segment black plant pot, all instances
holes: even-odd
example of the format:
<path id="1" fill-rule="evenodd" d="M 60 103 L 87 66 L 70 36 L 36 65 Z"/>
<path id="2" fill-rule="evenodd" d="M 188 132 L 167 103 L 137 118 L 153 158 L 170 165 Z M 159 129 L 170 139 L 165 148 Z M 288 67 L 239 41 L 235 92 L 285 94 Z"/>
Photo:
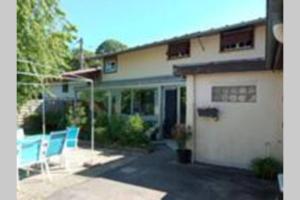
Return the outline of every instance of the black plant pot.
<path id="1" fill-rule="evenodd" d="M 188 164 L 186 163 L 191 163 L 191 150 L 187 149 L 177 149 L 177 158 L 179 163 Z"/>

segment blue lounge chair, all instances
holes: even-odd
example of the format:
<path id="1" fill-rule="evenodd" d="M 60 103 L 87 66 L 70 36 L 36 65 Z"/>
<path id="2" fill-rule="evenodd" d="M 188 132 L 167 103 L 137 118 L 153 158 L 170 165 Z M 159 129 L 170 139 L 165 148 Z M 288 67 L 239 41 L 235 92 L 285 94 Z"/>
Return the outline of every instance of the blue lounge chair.
<path id="1" fill-rule="evenodd" d="M 72 126 L 67 128 L 67 142 L 66 147 L 69 149 L 77 148 L 78 146 L 78 138 L 80 130 L 81 129 L 75 126 Z"/>
<path id="2" fill-rule="evenodd" d="M 55 157 L 60 156 L 62 162 L 63 159 L 64 160 L 65 168 L 67 168 L 67 166 L 66 159 L 64 155 L 64 151 L 66 146 L 66 141 L 67 131 L 65 130 L 61 131 L 55 131 L 50 133 L 49 142 L 46 155 L 47 159 L 49 159 L 55 156 Z"/>
<path id="3" fill-rule="evenodd" d="M 40 164 L 42 172 L 44 173 L 44 168 L 46 171 L 49 179 L 51 179 L 49 171 L 49 167 L 46 158 L 47 141 L 42 139 L 31 140 L 27 140 L 25 139 L 21 141 L 17 141 L 17 183 L 19 183 L 19 175 L 18 170 L 21 169 L 27 169 L 31 167 L 33 165 Z"/>

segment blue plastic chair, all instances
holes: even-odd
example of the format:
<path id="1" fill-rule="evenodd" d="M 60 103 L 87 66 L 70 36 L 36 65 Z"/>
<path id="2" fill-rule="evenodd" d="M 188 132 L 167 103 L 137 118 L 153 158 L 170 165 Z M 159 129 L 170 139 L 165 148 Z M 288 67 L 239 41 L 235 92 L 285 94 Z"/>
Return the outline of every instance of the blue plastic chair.
<path id="1" fill-rule="evenodd" d="M 66 141 L 67 131 L 65 130 L 61 131 L 55 131 L 50 133 L 50 135 L 48 147 L 46 155 L 48 159 L 55 156 L 60 156 L 62 160 L 63 159 L 64 159 L 65 165 L 66 168 L 66 159 L 64 155 L 64 151 L 66 146 Z"/>
<path id="2" fill-rule="evenodd" d="M 26 140 L 26 139 L 18 141 L 17 142 L 17 181 L 19 181 L 19 176 L 18 169 L 27 169 L 31 166 L 33 165 L 40 164 L 42 172 L 44 172 L 44 166 L 47 173 L 49 179 L 50 178 L 49 167 L 46 159 L 47 141 L 40 138 L 41 139 L 30 140 Z"/>
<path id="3" fill-rule="evenodd" d="M 75 126 L 72 126 L 67 128 L 67 142 L 66 147 L 69 149 L 77 148 L 78 146 L 78 138 L 80 130 L 81 129 Z"/>

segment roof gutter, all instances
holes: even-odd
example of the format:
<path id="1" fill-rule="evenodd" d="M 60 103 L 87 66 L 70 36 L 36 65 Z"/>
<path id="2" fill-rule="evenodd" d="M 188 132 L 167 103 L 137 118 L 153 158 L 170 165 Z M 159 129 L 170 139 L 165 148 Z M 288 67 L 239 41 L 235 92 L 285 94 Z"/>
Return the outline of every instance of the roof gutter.
<path id="1" fill-rule="evenodd" d="M 130 52 L 144 49 L 148 48 L 167 44 L 171 42 L 174 42 L 182 40 L 190 39 L 207 36 L 220 33 L 220 32 L 229 30 L 239 28 L 246 26 L 255 25 L 262 25 L 266 22 L 265 18 L 261 18 L 253 20 L 244 22 L 242 22 L 230 25 L 228 25 L 217 28 L 210 29 L 205 31 L 201 31 L 183 35 L 181 36 L 171 38 L 146 44 L 134 47 L 119 51 L 111 53 L 104 54 L 102 55 L 98 55 L 91 57 L 86 57 L 85 60 L 90 60 L 101 59 L 105 57 L 117 55 Z"/>

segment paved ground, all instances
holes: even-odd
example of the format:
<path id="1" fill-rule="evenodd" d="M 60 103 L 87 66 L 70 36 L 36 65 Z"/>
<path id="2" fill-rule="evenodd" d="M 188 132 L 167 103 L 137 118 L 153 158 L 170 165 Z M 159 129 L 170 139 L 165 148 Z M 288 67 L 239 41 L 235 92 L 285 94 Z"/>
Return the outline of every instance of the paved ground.
<path id="1" fill-rule="evenodd" d="M 77 200 L 85 199 L 92 200 L 96 199 L 115 200 L 156 200 L 160 199 L 165 200 L 220 199 L 241 200 L 261 199 L 266 200 L 270 199 L 275 200 L 277 188 L 276 183 L 257 179 L 249 172 L 234 169 L 217 167 L 208 165 L 182 165 L 175 162 L 175 152 L 169 148 L 164 146 L 159 146 L 155 152 L 150 154 L 144 155 L 128 163 L 109 170 L 105 172 L 91 175 L 85 171 L 79 172 L 78 176 L 88 177 L 87 181 L 79 183 L 55 192 L 46 199 L 53 200 L 62 200 L 66 199 Z"/>
<path id="2" fill-rule="evenodd" d="M 142 155 L 144 154 L 139 153 L 132 153 L 121 151 L 105 149 L 96 149 L 94 152 L 87 148 L 79 148 L 66 153 L 69 161 L 69 169 L 67 170 L 59 165 L 59 159 L 52 159 L 50 168 L 51 172 L 52 181 L 49 181 L 45 175 L 40 174 L 40 170 L 36 170 L 30 174 L 30 177 L 24 178 L 20 181 L 19 188 L 17 192 L 17 200 L 29 200 L 46 199 L 54 193 L 61 190 L 71 187 L 75 185 L 82 184 L 91 180 L 93 176 L 97 176 L 102 173 L 115 167 L 120 166 L 132 161 Z M 27 173 L 21 173 L 21 175 L 25 175 Z M 91 164 L 93 165 L 91 168 Z"/>

